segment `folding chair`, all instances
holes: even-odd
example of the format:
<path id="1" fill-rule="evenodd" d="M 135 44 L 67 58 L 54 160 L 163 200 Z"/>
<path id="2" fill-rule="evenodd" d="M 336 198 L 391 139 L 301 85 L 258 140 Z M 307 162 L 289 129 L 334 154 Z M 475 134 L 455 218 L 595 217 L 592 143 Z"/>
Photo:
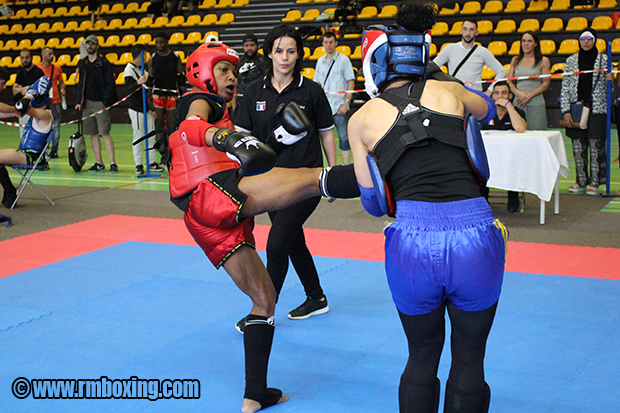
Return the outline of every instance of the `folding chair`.
<path id="1" fill-rule="evenodd" d="M 46 170 L 47 164 L 44 167 L 41 163 L 45 158 L 47 150 L 51 142 L 51 140 L 54 134 L 50 133 L 47 138 L 46 143 L 40 155 L 32 165 L 8 165 L 21 176 L 20 184 L 18 185 L 17 196 L 10 209 L 14 208 L 21 196 L 25 188 L 29 185 L 43 195 L 52 206 L 56 204 L 36 185 L 32 182 L 31 178 L 36 170 Z"/>

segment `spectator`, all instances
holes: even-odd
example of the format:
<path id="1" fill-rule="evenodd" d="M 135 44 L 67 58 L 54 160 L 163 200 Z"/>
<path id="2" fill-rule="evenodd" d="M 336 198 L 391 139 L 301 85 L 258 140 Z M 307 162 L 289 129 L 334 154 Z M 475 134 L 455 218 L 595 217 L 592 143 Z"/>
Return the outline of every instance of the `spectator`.
<path id="1" fill-rule="evenodd" d="M 177 103 L 177 99 L 180 82 L 183 74 L 182 62 L 178 55 L 169 48 L 168 42 L 169 38 L 167 34 L 163 32 L 158 32 L 155 36 L 156 52 L 152 54 L 148 62 L 149 77 L 152 78 L 151 84 L 155 89 L 152 95 L 153 102 L 155 109 L 155 127 L 158 129 L 166 128 L 172 130 L 173 122 Z"/>
<path id="2" fill-rule="evenodd" d="M 325 92 L 335 92 L 350 91 L 354 89 L 355 85 L 355 76 L 352 65 L 349 58 L 335 50 L 338 44 L 334 32 L 328 32 L 324 34 L 322 44 L 326 51 L 326 54 L 318 59 L 315 70 L 314 81 L 320 84 Z M 352 97 L 352 92 L 345 93 L 330 93 L 327 97 L 331 108 L 335 126 L 339 137 L 339 145 L 342 155 L 343 161 L 343 165 L 348 165 L 350 161 L 350 149 L 347 130 Z"/>
<path id="3" fill-rule="evenodd" d="M 512 101 L 514 97 L 507 82 L 505 81 L 499 81 L 494 84 L 492 98 L 495 102 L 497 107 L 497 115 L 488 123 L 481 125 L 481 129 L 488 130 L 514 130 L 519 133 L 523 132 L 527 129 L 526 115 L 523 110 L 513 105 Z M 514 213 L 518 211 L 520 206 L 519 193 L 514 191 L 508 191 L 508 198 L 507 209 L 510 213 Z M 486 188 L 485 195 L 488 195 L 488 188 Z"/>
<path id="4" fill-rule="evenodd" d="M 14 102 L 22 98 L 28 88 L 37 80 L 44 75 L 43 71 L 40 68 L 33 64 L 33 60 L 30 51 L 26 49 L 20 51 L 20 59 L 22 67 L 17 73 L 16 79 L 13 85 L 12 90 L 14 97 Z M 19 118 L 19 123 L 25 125 L 29 119 L 29 115 L 26 114 Z M 20 126 L 20 138 L 23 136 L 24 128 Z"/>
<path id="5" fill-rule="evenodd" d="M 144 130 L 144 106 L 143 95 L 140 91 L 132 94 L 129 100 L 129 107 L 128 111 L 132 126 L 133 132 L 133 143 L 154 129 L 154 123 L 152 109 L 147 105 L 147 126 L 148 130 Z M 146 83 L 149 74 L 141 74 L 142 53 L 146 54 L 146 47 L 142 44 L 138 43 L 133 46 L 131 51 L 133 60 L 126 65 L 123 76 L 124 76 L 127 93 L 131 93 Z M 132 145 L 134 158 L 136 175 L 141 175 L 145 173 L 144 166 L 142 162 L 142 151 L 144 144 Z M 164 168 L 155 162 L 153 146 L 156 138 L 152 137 L 148 141 L 148 156 L 150 163 L 148 166 L 149 171 L 156 172 L 162 172 Z"/>
<path id="6" fill-rule="evenodd" d="M 49 154 L 49 158 L 58 158 L 58 153 L 60 134 L 60 125 L 62 118 L 62 110 L 66 108 L 66 104 L 62 105 L 65 100 L 66 93 L 65 86 L 62 75 L 62 68 L 58 65 L 53 64 L 54 56 L 54 52 L 52 48 L 48 47 L 44 47 L 41 52 L 42 61 L 38 66 L 43 72 L 46 77 L 50 78 L 52 83 L 50 93 L 51 97 L 52 115 L 54 116 L 53 131 L 54 135 L 51 142 L 51 146 Z"/>
<path id="7" fill-rule="evenodd" d="M 152 0 L 147 8 L 147 17 L 152 17 L 150 18 L 155 19 L 160 16 L 161 16 L 166 7 L 167 2 L 164 0 Z"/>
<path id="8" fill-rule="evenodd" d="M 99 0 L 88 0 L 88 8 L 91 14 L 91 22 L 94 27 L 95 21 L 99 20 L 102 8 Z"/>
<path id="9" fill-rule="evenodd" d="M 236 129 L 252 134 L 264 142 L 276 127 L 273 120 L 278 106 L 294 101 L 300 105 L 312 123 L 312 130 L 305 137 L 281 154 L 275 166 L 285 168 L 314 167 L 323 166 L 323 149 L 330 167 L 336 164 L 336 151 L 331 110 L 324 93 L 318 85 L 300 74 L 303 66 L 303 43 L 299 33 L 285 25 L 278 25 L 268 33 L 263 46 L 267 65 L 267 75 L 263 80 L 252 83 L 247 89 L 235 123 Z M 287 315 L 292 319 L 303 319 L 329 311 L 328 303 L 320 284 L 318 273 L 304 236 L 303 225 L 318 205 L 321 197 L 313 197 L 276 212 L 270 212 L 269 216 L 272 224 L 267 243 L 267 270 L 278 295 L 281 291 L 288 269 L 290 259 L 304 287 L 307 298 L 305 302 Z M 245 324 L 245 318 L 236 324 L 241 332 Z"/>
<path id="10" fill-rule="evenodd" d="M 546 103 L 543 94 L 549 87 L 551 82 L 550 77 L 542 78 L 525 79 L 516 81 L 508 81 L 512 93 L 514 94 L 516 106 L 522 109 L 527 116 L 527 122 L 529 130 L 546 130 L 548 126 L 546 110 Z M 508 77 L 535 76 L 546 75 L 550 74 L 550 60 L 546 57 L 542 56 L 538 36 L 533 31 L 528 31 L 522 35 L 519 55 L 512 58 L 509 71 Z"/>
<path id="11" fill-rule="evenodd" d="M 451 44 L 445 47 L 433 61 L 440 67 L 447 64 L 449 74 L 461 80 L 466 83 L 470 83 L 468 86 L 478 90 L 483 90 L 481 82 L 481 76 L 483 68 L 485 64 L 496 74 L 495 79 L 506 78 L 506 71 L 502 64 L 497 60 L 489 50 L 482 46 L 476 45 L 476 36 L 478 35 L 477 22 L 471 19 L 467 19 L 463 21 L 461 32 L 462 37 L 461 42 Z"/>
<path id="12" fill-rule="evenodd" d="M 101 144 L 99 136 L 103 138 L 110 162 L 110 173 L 118 173 L 118 167 L 115 161 L 115 154 L 114 143 L 110 135 L 111 123 L 110 111 L 105 111 L 93 117 L 89 116 L 108 107 L 118 100 L 112 64 L 102 54 L 98 53 L 99 45 L 97 36 L 89 35 L 85 40 L 88 56 L 78 62 L 79 79 L 76 91 L 76 110 L 81 111 L 83 116 L 88 118 L 83 120 L 83 135 L 91 135 L 91 142 L 96 159 L 96 163 L 87 171 L 92 172 L 101 172 L 105 170 L 102 157 Z"/>
<path id="13" fill-rule="evenodd" d="M 240 58 L 240 65 L 238 77 L 237 93 L 235 97 L 232 101 L 232 106 L 235 112 L 240 105 L 248 85 L 254 81 L 262 78 L 265 74 L 265 61 L 264 56 L 258 53 L 258 41 L 256 36 L 251 33 L 247 33 L 244 39 L 243 46 L 244 54 Z"/>
<path id="14" fill-rule="evenodd" d="M 598 186 L 606 183 L 606 96 L 605 73 L 597 70 L 605 71 L 607 67 L 607 56 L 598 52 L 596 45 L 597 34 L 596 30 L 590 28 L 583 31 L 579 37 L 579 52 L 568 57 L 565 68 L 565 73 L 570 73 L 578 71 L 595 71 L 574 76 L 565 76 L 562 81 L 561 96 L 561 109 L 563 116 L 562 123 L 566 128 L 566 134 L 572 141 L 576 172 L 576 183 L 569 187 L 569 193 L 584 193 L 594 196 L 598 195 Z M 586 129 L 581 129 L 571 116 L 571 106 L 578 102 L 590 108 Z M 588 150 L 590 157 L 590 167 L 588 171 Z"/>

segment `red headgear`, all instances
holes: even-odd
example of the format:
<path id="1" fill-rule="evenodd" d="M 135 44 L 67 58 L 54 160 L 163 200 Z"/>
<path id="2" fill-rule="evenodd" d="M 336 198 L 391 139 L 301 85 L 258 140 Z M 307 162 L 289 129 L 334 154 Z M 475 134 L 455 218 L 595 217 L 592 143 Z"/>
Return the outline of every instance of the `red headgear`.
<path id="1" fill-rule="evenodd" d="M 201 45 L 188 57 L 186 69 L 187 79 L 190 84 L 208 93 L 217 94 L 217 86 L 213 71 L 214 66 L 221 61 L 226 61 L 234 65 L 237 71 L 238 70 L 240 62 L 238 53 L 232 48 L 221 43 L 214 42 L 210 42 Z"/>

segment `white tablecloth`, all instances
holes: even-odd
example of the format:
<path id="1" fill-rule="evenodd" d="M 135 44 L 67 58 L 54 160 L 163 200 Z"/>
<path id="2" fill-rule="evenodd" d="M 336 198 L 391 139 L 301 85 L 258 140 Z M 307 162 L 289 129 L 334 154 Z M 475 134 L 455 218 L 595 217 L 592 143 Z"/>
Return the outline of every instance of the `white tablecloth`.
<path id="1" fill-rule="evenodd" d="M 482 131 L 483 138 L 489 162 L 490 174 L 489 187 L 513 191 L 533 193 L 546 202 L 550 201 L 558 176 L 567 177 L 569 173 L 567 157 L 562 136 L 559 131 L 527 131 L 523 133 L 519 133 L 512 131 Z"/>

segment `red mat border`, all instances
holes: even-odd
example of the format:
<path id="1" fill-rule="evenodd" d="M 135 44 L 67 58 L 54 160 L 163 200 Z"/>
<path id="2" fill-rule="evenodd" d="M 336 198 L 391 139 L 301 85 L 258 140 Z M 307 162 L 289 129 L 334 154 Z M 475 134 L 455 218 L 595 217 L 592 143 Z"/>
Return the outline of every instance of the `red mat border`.
<path id="1" fill-rule="evenodd" d="M 3 255 L 0 271 L 0 277 L 5 277 L 129 241 L 150 242 L 179 245 L 195 245 L 182 220 L 118 215 L 109 215 L 0 242 L 0 249 Z M 620 249 L 610 248 L 542 244 L 509 241 L 506 271 L 529 273 L 620 280 Z M 309 248 L 315 256 L 373 261 L 384 261 L 383 234 L 314 229 L 304 229 Z M 254 231 L 258 250 L 264 251 L 266 243 L 269 226 L 257 225 Z M 596 257 L 596 264 L 592 263 L 592 257 Z"/>

